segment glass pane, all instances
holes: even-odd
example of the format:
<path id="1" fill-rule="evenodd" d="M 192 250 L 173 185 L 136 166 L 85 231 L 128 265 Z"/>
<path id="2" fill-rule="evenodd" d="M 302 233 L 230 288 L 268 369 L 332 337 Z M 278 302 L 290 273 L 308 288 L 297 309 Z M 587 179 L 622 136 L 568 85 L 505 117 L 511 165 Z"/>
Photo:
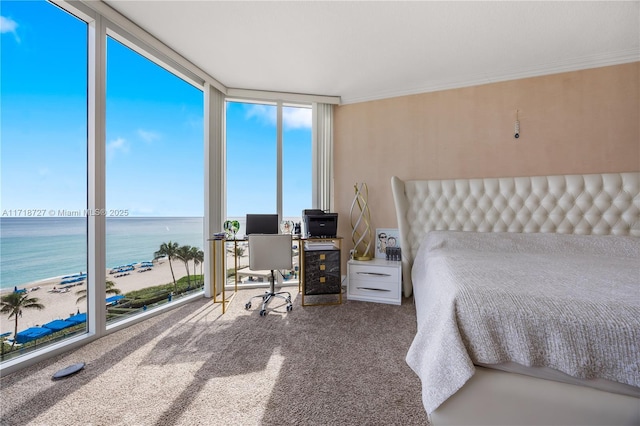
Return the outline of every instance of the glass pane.
<path id="1" fill-rule="evenodd" d="M 276 119 L 277 107 L 273 105 L 253 103 L 226 102 L 226 116 L 227 220 L 239 222 L 238 238 L 244 237 L 246 232 L 246 214 L 277 214 L 277 126 Z M 227 272 L 228 282 L 232 283 L 237 279 L 239 283 L 246 282 L 264 282 L 264 277 L 247 274 L 249 262 L 247 242 L 227 243 Z"/>
<path id="2" fill-rule="evenodd" d="M 227 102 L 226 115 L 226 142 L 227 186 L 226 190 L 227 200 L 227 220 L 239 220 L 240 226 L 238 236 L 245 236 L 245 219 L 247 213 L 277 213 L 277 163 L 277 150 L 276 115 L 277 107 L 273 105 L 249 103 Z"/>
<path id="3" fill-rule="evenodd" d="M 86 291 L 87 247 L 87 24 L 55 6 L 44 1 L 2 2 L 2 70 L 0 74 L 1 95 L 0 138 L 2 142 L 1 171 L 2 214 L 0 218 L 0 286 L 2 290 L 2 309 L 0 319 L 2 335 L 2 361 L 86 331 L 86 299 L 81 296 Z"/>
<path id="4" fill-rule="evenodd" d="M 312 109 L 308 107 L 283 107 L 283 218 L 299 223 L 304 209 L 312 209 Z"/>
<path id="5" fill-rule="evenodd" d="M 287 221 L 293 232 L 301 230 L 302 210 L 312 208 L 312 107 L 296 107 L 290 106 L 283 109 L 283 220 Z M 298 284 L 299 275 L 299 247 L 298 242 L 294 240 L 293 255 L 293 270 L 284 272 L 282 279 L 286 282 Z"/>
<path id="6" fill-rule="evenodd" d="M 112 38 L 107 37 L 107 64 L 106 229 L 107 292 L 105 299 L 108 306 L 107 321 L 112 322 L 167 303 L 196 291 L 202 291 L 204 193 L 203 92 Z"/>

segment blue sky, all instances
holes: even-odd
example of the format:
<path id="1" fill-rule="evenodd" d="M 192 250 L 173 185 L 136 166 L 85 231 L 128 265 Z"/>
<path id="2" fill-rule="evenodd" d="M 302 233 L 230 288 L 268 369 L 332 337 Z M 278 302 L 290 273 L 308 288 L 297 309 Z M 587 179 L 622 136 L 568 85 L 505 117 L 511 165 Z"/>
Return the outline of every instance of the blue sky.
<path id="1" fill-rule="evenodd" d="M 2 1 L 0 12 L 1 51 L 0 97 L 1 210 L 24 209 L 73 210 L 86 208 L 86 139 L 87 41 L 85 23 L 43 1 Z M 107 133 L 106 137 L 107 209 L 127 210 L 131 216 L 203 216 L 204 159 L 203 138 L 203 93 L 109 37 L 107 44 Z M 229 216 L 240 216 L 246 213 L 275 212 L 275 106 L 229 103 L 227 116 L 228 154 Z M 302 209 L 310 207 L 311 167 L 311 110 L 304 108 L 284 108 L 284 215 L 299 215 Z"/>
<path id="2" fill-rule="evenodd" d="M 243 216 L 247 213 L 276 213 L 276 172 L 275 168 L 276 156 L 276 106 L 230 102 L 227 106 L 227 170 L 228 188 L 227 195 L 228 215 L 232 217 Z M 300 216 L 303 209 L 311 207 L 311 108 L 284 107 L 283 115 L 283 216 L 288 217 Z"/>

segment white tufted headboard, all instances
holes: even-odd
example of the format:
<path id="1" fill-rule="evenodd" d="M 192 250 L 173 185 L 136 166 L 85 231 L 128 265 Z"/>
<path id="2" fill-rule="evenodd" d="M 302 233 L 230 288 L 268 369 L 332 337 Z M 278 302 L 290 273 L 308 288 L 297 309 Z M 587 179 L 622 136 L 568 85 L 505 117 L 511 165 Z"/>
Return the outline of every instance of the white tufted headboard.
<path id="1" fill-rule="evenodd" d="M 640 236 L 640 172 L 620 173 L 526 177 L 404 181 L 394 176 L 391 181 L 401 241 L 403 269 L 403 291 L 406 298 L 412 294 L 411 269 L 419 245 L 426 233 L 432 230 L 451 230 L 485 232 L 502 232 L 586 234 L 606 234 Z"/>

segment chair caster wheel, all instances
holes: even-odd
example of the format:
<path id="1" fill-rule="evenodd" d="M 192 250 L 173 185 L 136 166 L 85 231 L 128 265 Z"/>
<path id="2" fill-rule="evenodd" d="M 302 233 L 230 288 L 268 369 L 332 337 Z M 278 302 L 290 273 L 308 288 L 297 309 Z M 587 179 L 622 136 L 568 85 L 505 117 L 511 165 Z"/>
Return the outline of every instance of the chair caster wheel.
<path id="1" fill-rule="evenodd" d="M 248 310 L 250 309 L 252 305 L 251 304 L 250 302 L 249 302 L 245 304 L 245 309 Z"/>
<path id="2" fill-rule="evenodd" d="M 260 310 L 259 315 L 262 316 L 266 316 L 267 313 L 266 310 Z"/>
<path id="3" fill-rule="evenodd" d="M 288 312 L 292 311 L 293 307 L 293 306 L 289 304 L 289 305 L 286 306 L 286 311 Z"/>

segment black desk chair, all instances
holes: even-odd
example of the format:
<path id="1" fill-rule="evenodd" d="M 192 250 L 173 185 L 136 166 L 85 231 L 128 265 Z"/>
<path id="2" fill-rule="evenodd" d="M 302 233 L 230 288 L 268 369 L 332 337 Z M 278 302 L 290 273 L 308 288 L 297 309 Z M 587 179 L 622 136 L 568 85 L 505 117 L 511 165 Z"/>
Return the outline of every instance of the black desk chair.
<path id="1" fill-rule="evenodd" d="M 252 297 L 245 305 L 245 309 L 251 309 L 251 299 L 259 297 L 263 300 L 260 312 L 260 316 L 265 316 L 268 303 L 275 297 L 283 299 L 287 302 L 286 308 L 287 312 L 292 310 L 291 294 L 288 292 L 275 292 L 275 283 L 276 279 L 274 271 L 283 269 L 292 270 L 292 236 L 289 234 L 252 234 L 248 236 L 249 246 L 249 268 L 254 271 L 263 270 L 270 270 L 270 289 L 262 295 Z"/>

